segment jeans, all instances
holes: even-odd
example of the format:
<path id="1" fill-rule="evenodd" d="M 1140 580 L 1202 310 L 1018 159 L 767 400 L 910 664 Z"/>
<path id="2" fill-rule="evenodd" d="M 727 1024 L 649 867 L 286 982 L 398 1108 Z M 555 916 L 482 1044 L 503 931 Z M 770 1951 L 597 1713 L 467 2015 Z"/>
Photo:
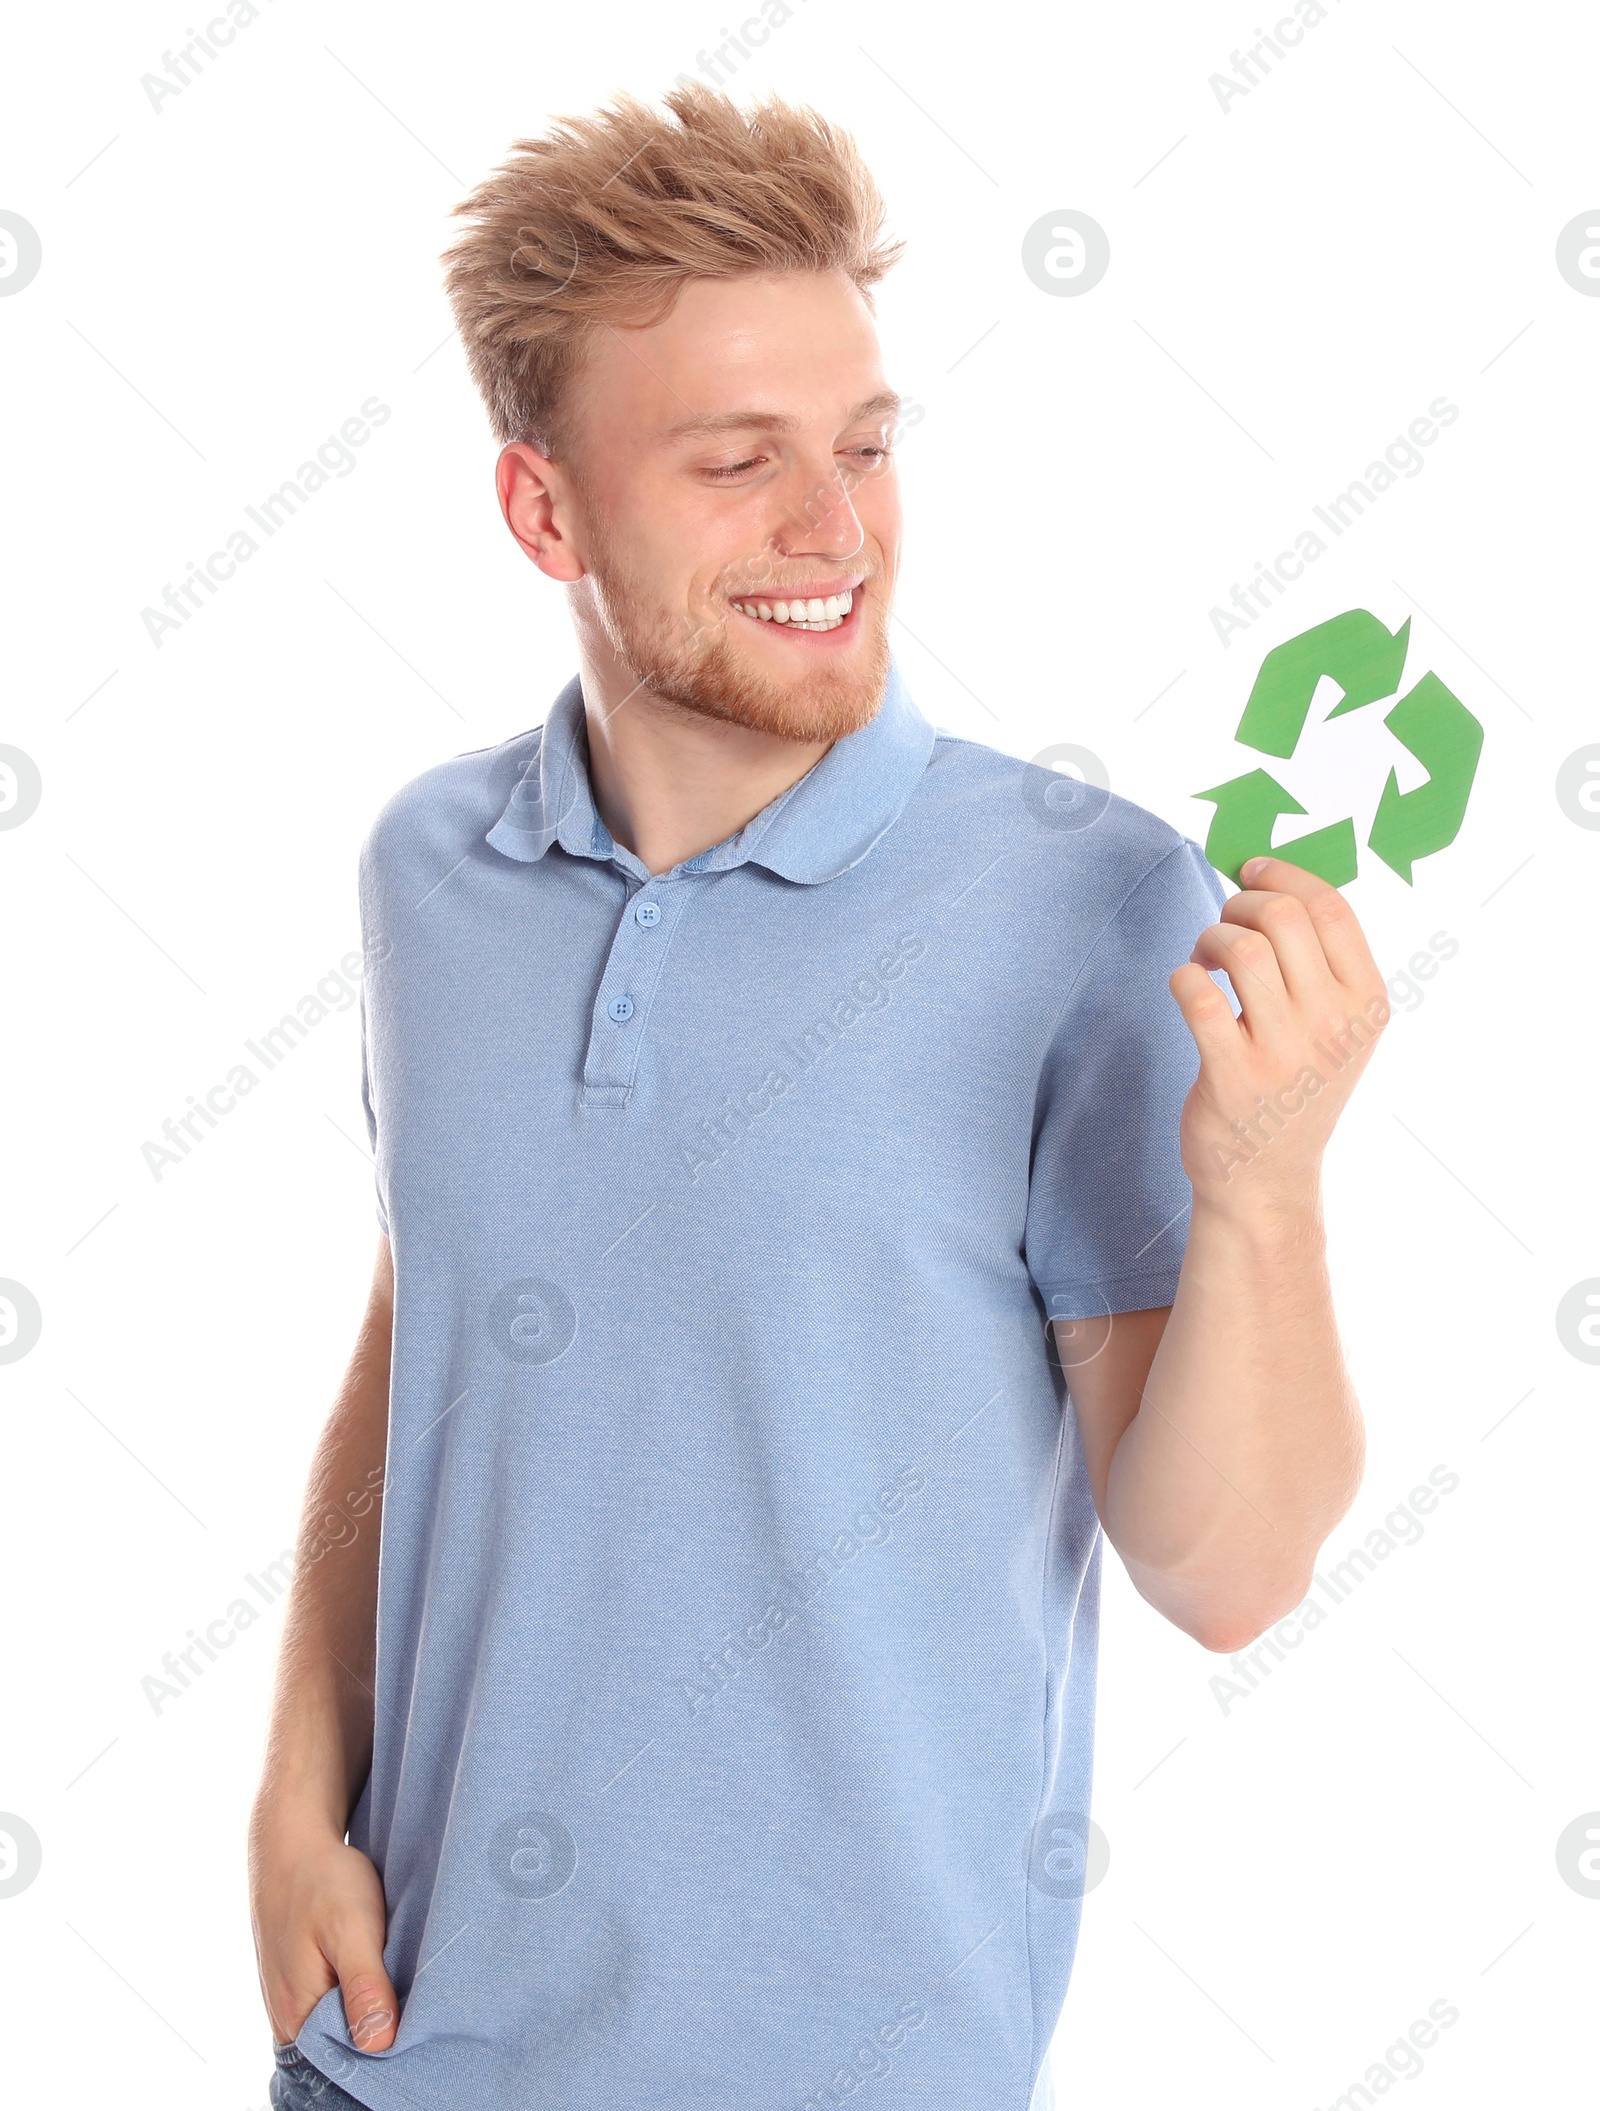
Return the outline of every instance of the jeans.
<path id="1" fill-rule="evenodd" d="M 365 2111 L 365 2107 L 312 2065 L 292 2043 L 282 2045 L 274 2044 L 275 2071 L 269 2088 L 270 2111 Z"/>

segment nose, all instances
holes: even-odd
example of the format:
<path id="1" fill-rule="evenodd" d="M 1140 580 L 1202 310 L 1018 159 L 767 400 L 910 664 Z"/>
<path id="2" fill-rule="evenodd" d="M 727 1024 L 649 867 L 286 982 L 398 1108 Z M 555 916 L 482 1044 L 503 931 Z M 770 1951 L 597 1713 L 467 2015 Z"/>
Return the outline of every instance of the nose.
<path id="1" fill-rule="evenodd" d="M 799 464 L 783 495 L 782 512 L 773 532 L 773 546 L 781 556 L 822 556 L 836 561 L 854 558 L 864 546 L 865 533 L 843 475 L 830 456 L 826 468 Z"/>

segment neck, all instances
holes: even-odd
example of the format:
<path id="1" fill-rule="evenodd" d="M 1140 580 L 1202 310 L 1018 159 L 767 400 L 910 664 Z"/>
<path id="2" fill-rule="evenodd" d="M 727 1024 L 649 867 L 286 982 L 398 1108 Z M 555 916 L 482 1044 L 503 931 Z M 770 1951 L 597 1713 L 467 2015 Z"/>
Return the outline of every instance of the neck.
<path id="1" fill-rule="evenodd" d="M 597 809 L 613 839 L 634 853 L 653 876 L 730 838 L 813 767 L 833 743 L 827 739 L 806 743 L 706 718 L 661 701 L 644 689 L 614 655 L 586 644 L 580 651 L 580 679 L 584 693 L 592 791 Z"/>

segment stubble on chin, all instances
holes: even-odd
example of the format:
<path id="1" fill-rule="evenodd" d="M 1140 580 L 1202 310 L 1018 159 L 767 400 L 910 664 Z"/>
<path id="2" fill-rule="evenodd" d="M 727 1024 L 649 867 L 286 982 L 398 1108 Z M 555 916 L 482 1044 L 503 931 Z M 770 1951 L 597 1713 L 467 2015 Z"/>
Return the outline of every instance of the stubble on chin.
<path id="1" fill-rule="evenodd" d="M 849 668 L 820 664 L 785 683 L 766 676 L 738 649 L 734 627 L 752 620 L 727 607 L 703 622 L 650 606 L 642 589 L 609 563 L 590 558 L 597 608 L 613 648 L 639 686 L 658 700 L 697 716 L 803 744 L 841 739 L 861 729 L 875 717 L 886 693 L 890 662 L 886 611 L 875 591 L 859 607 L 866 633 Z M 807 648 L 795 647 L 797 660 Z"/>

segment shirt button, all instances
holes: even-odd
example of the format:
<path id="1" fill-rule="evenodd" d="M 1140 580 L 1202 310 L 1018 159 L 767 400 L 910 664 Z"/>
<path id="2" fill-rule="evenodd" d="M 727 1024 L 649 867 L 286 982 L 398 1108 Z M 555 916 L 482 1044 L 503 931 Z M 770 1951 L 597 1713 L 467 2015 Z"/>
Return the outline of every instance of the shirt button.
<path id="1" fill-rule="evenodd" d="M 609 1001 L 607 1008 L 608 1017 L 615 1023 L 624 1023 L 631 1018 L 635 1008 L 632 998 L 626 995 L 621 995 Z"/>
<path id="2" fill-rule="evenodd" d="M 653 901 L 646 900 L 638 903 L 634 911 L 635 920 L 642 926 L 651 927 L 657 924 L 661 917 L 661 910 L 658 904 Z"/>

